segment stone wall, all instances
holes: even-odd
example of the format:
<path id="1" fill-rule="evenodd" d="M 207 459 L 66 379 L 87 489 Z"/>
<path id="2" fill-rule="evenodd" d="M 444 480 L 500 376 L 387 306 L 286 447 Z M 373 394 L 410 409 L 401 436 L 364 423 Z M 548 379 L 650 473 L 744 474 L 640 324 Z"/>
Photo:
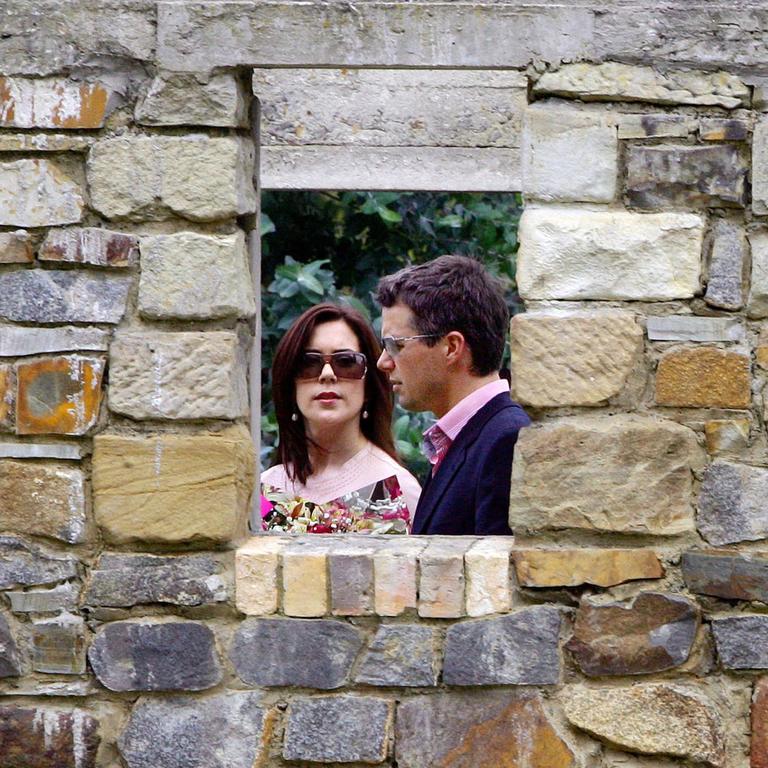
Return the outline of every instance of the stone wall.
<path id="1" fill-rule="evenodd" d="M 4 768 L 226 768 L 330 764 L 408 767 L 665 768 L 686 764 L 741 768 L 768 767 L 768 560 L 763 495 L 768 487 L 764 392 L 768 367 L 768 53 L 765 3 L 623 2 L 351 3 L 6 0 L 0 9 L 0 749 Z M 252 180 L 257 153 L 264 187 L 303 188 L 523 190 L 525 197 L 517 280 L 528 310 L 511 324 L 514 394 L 537 419 L 517 444 L 510 515 L 516 539 L 258 536 L 244 541 L 254 474 L 247 371 L 259 307 L 248 269 L 258 245 L 249 237 L 258 203 Z M 261 104 L 260 148 L 252 144 L 253 95 Z"/>

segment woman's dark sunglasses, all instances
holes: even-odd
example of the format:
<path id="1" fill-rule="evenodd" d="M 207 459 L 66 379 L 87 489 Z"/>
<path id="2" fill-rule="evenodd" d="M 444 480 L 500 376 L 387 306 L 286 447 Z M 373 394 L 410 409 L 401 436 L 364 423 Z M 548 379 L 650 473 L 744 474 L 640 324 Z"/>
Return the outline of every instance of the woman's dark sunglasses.
<path id="1" fill-rule="evenodd" d="M 336 377 L 342 379 L 363 379 L 367 372 L 367 360 L 365 354 L 358 352 L 338 352 L 328 355 L 312 352 L 305 352 L 299 359 L 296 375 L 297 379 L 313 379 L 319 377 L 326 363 L 330 363 L 332 369 Z"/>

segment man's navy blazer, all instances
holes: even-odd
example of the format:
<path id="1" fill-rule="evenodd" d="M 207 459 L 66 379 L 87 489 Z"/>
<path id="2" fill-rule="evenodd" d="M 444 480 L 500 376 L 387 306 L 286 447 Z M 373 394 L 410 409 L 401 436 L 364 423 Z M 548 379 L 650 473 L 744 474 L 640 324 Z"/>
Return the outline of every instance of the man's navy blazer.
<path id="1" fill-rule="evenodd" d="M 440 464 L 434 477 L 429 473 L 424 483 L 412 526 L 412 534 L 438 534 L 461 535 L 484 534 L 511 534 L 508 521 L 512 462 L 514 447 L 520 429 L 531 422 L 525 411 L 506 394 L 502 393 L 494 397 L 473 416 L 461 430 Z"/>

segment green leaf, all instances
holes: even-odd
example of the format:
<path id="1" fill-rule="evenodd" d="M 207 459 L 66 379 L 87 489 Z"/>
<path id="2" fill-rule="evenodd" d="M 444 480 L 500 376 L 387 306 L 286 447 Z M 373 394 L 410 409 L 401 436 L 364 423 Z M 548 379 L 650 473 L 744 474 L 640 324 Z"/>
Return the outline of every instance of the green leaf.
<path id="1" fill-rule="evenodd" d="M 263 237 L 266 235 L 276 231 L 276 227 L 271 219 L 268 214 L 262 212 L 260 215 L 260 236 Z"/>
<path id="2" fill-rule="evenodd" d="M 384 206 L 379 206 L 377 210 L 378 214 L 385 222 L 392 223 L 398 223 L 402 222 L 402 217 L 399 213 L 388 208 Z"/>
<path id="3" fill-rule="evenodd" d="M 463 223 L 463 219 L 461 215 L 456 214 L 453 214 L 440 218 L 436 221 L 436 227 L 443 227 L 460 228 Z"/>

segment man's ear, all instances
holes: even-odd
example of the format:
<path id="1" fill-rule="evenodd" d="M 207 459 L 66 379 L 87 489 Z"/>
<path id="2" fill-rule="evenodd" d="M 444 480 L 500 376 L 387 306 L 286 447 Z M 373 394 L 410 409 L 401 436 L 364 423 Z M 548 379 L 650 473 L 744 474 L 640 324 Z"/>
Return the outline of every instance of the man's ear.
<path id="1" fill-rule="evenodd" d="M 469 351 L 465 338 L 461 332 L 457 331 L 452 331 L 445 335 L 443 342 L 446 352 L 446 362 L 450 365 L 456 365 Z"/>

